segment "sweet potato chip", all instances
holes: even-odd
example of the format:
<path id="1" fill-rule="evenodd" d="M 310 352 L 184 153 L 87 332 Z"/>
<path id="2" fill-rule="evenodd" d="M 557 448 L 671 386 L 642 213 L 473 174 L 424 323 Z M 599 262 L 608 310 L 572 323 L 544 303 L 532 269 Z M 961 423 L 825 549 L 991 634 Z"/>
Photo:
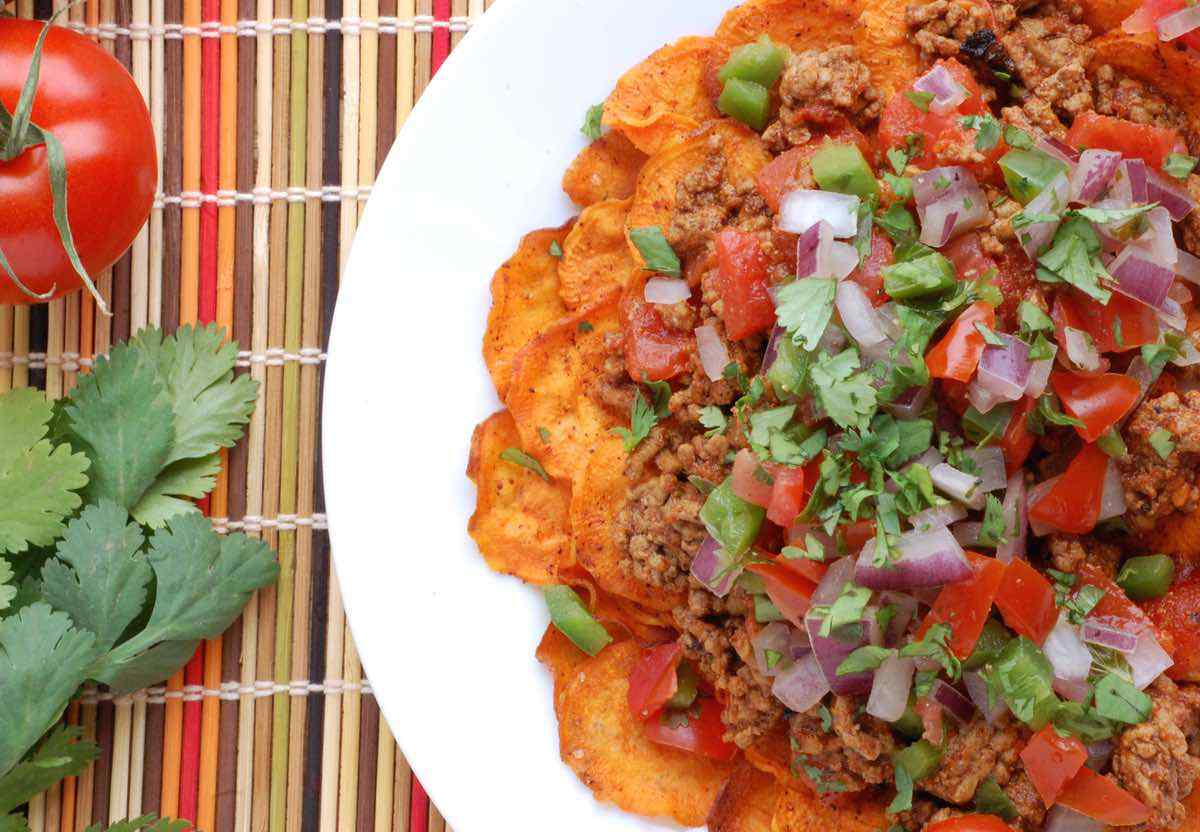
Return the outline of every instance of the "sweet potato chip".
<path id="1" fill-rule="evenodd" d="M 780 790 L 771 832 L 827 832 L 833 828 L 842 832 L 873 832 L 889 827 L 884 811 L 888 801 L 879 795 L 864 793 L 834 795 L 832 800 L 823 800 L 807 789 L 790 788 Z"/>
<path id="2" fill-rule="evenodd" d="M 575 670 L 590 657 L 577 647 L 551 623 L 547 628 L 536 650 L 536 659 L 549 669 L 554 680 L 556 702 L 554 710 L 558 710 L 557 699 L 559 692 L 565 687 Z"/>
<path id="3" fill-rule="evenodd" d="M 726 14 L 715 35 L 716 39 L 724 44 L 736 46 L 755 40 L 764 33 L 776 43 L 786 45 L 796 52 L 808 49 L 825 49 L 833 45 L 850 43 L 853 24 L 859 10 L 859 3 L 831 0 L 750 0 L 733 9 Z"/>
<path id="4" fill-rule="evenodd" d="M 1168 554 L 1174 558 L 1179 566 L 1200 564 L 1200 511 L 1191 513 L 1174 513 L 1158 521 L 1154 528 L 1143 533 L 1138 545 L 1145 551 Z"/>
<path id="5" fill-rule="evenodd" d="M 565 192 L 574 203 L 583 208 L 605 200 L 624 199 L 632 195 L 640 168 L 648 157 L 633 145 L 621 132 L 608 132 L 579 153 L 565 173 L 562 185 Z"/>
<path id="6" fill-rule="evenodd" d="M 559 692 L 556 684 L 556 708 L 559 719 L 560 752 L 563 760 L 594 793 L 597 800 L 613 803 L 624 810 L 652 817 L 668 817 L 690 828 L 704 823 L 720 789 L 734 767 L 732 763 L 723 763 L 654 744 L 644 737 L 641 724 L 631 714 L 627 703 L 629 674 L 640 656 L 640 649 L 633 641 L 610 645 L 599 654 L 575 666 Z"/>
<path id="7" fill-rule="evenodd" d="M 618 328 L 617 307 L 618 293 L 614 291 L 594 304 L 585 307 L 547 327 L 523 348 L 513 363 L 511 382 L 506 400 L 517 426 L 525 450 L 540 460 L 551 476 L 571 482 L 586 463 L 594 448 L 607 438 L 609 429 L 616 425 L 615 419 L 588 395 L 589 386 L 601 375 L 605 354 L 604 342 L 606 335 Z"/>
<path id="8" fill-rule="evenodd" d="M 658 50 L 623 75 L 605 103 L 603 125 L 624 134 L 641 152 L 652 154 L 719 115 L 706 89 L 704 81 L 709 61 L 710 38 L 686 37 Z"/>
<path id="9" fill-rule="evenodd" d="M 640 269 L 632 254 L 625 236 L 626 222 L 631 199 L 602 201 L 585 209 L 563 245 L 564 254 L 559 267 L 559 294 L 564 304 L 572 309 L 595 300 L 610 290 L 623 288 Z"/>
<path id="10" fill-rule="evenodd" d="M 771 832 L 771 825 L 781 787 L 774 779 L 743 760 L 738 766 L 720 792 L 708 818 L 709 832 Z"/>
<path id="11" fill-rule="evenodd" d="M 504 400 L 512 371 L 512 364 L 520 349 L 548 326 L 568 312 L 559 296 L 558 259 L 550 253 L 552 242 L 562 247 L 574 223 L 573 219 L 560 228 L 534 231 L 523 238 L 516 252 L 494 275 L 491 286 L 493 300 L 484 337 L 483 354 L 498 395 Z"/>
<path id="12" fill-rule="evenodd" d="M 872 84 L 883 93 L 885 101 L 898 91 L 909 88 L 923 70 L 918 50 L 911 38 L 906 21 L 906 9 L 910 0 L 873 0 L 865 6 L 853 27 L 853 40 L 860 59 L 871 71 Z"/>
<path id="13" fill-rule="evenodd" d="M 1118 29 L 1090 42 L 1096 51 L 1089 68 L 1093 71 L 1107 64 L 1155 88 L 1188 114 L 1192 125 L 1200 124 L 1200 57 L 1190 50 L 1181 50 L 1173 43 L 1160 43 L 1154 34 L 1128 35 Z"/>
<path id="14" fill-rule="evenodd" d="M 727 181 L 735 183 L 751 180 L 771 158 L 759 136 L 731 119 L 712 122 L 701 131 L 651 157 L 642 169 L 629 213 L 627 224 L 630 229 L 655 225 L 667 231 L 676 208 L 679 183 L 683 178 L 706 162 L 711 154 L 718 152 L 724 157 L 724 176 Z"/>
<path id="15" fill-rule="evenodd" d="M 476 509 L 467 528 L 491 569 L 536 584 L 559 583 L 562 571 L 570 567 L 574 559 L 569 516 L 570 486 L 564 481 L 546 481 L 532 471 L 500 457 L 507 448 L 520 448 L 521 442 L 513 419 L 507 411 L 499 411 L 479 425 L 473 435 L 467 474 L 477 486 Z"/>
<path id="16" fill-rule="evenodd" d="M 788 784 L 794 782 L 791 767 L 790 739 L 786 722 L 780 721 L 772 731 L 760 737 L 745 749 L 745 758 L 752 765 L 764 773 L 776 779 L 778 783 Z"/>
<path id="17" fill-rule="evenodd" d="M 624 473 L 627 456 L 620 438 L 610 436 L 597 446 L 575 485 L 571 509 L 571 521 L 575 536 L 576 557 L 580 565 L 592 575 L 602 590 L 632 601 L 648 609 L 667 611 L 685 602 L 684 592 L 672 593 L 662 588 L 650 587 L 626 572 L 620 565 L 624 555 L 616 533 L 617 519 L 629 496 L 631 483 Z"/>
<path id="18" fill-rule="evenodd" d="M 1082 22 L 1090 26 L 1096 34 L 1103 34 L 1120 29 L 1121 23 L 1142 5 L 1143 0 L 1081 0 L 1080 5 L 1082 9 Z"/>

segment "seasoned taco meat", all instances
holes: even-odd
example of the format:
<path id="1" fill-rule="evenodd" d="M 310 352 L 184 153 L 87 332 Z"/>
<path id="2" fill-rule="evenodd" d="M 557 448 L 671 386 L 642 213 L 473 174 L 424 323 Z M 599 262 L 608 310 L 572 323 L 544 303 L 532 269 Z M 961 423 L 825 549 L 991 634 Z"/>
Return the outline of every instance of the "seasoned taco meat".
<path id="1" fill-rule="evenodd" d="M 823 705 L 793 717 L 790 725 L 795 765 L 819 791 L 860 791 L 885 782 L 894 775 L 890 756 L 896 745 L 889 727 L 872 717 L 858 715 L 859 704 L 848 697 L 834 696 L 826 712 Z"/>
<path id="2" fill-rule="evenodd" d="M 781 102 L 778 120 L 765 131 L 764 139 L 772 150 L 780 152 L 790 147 L 807 143 L 811 139 L 813 125 L 827 126 L 831 119 L 841 116 L 858 125 L 865 125 L 878 117 L 881 110 L 881 97 L 872 84 L 869 70 L 860 60 L 854 46 L 843 45 L 824 50 L 808 50 L 791 55 L 781 80 L 779 91 Z"/>
<path id="3" fill-rule="evenodd" d="M 1137 529 L 1152 529 L 1157 522 L 1175 512 L 1192 513 L 1200 506 L 1200 487 L 1196 484 L 1200 450 L 1200 392 L 1192 391 L 1181 396 L 1173 391 L 1146 401 L 1136 409 L 1125 433 L 1129 454 L 1121 462 L 1127 509 L 1126 520 Z M 1168 437 L 1176 445 L 1164 460 L 1150 441 L 1151 435 Z"/>
<path id="4" fill-rule="evenodd" d="M 1119 565 L 1122 558 L 1122 551 L 1118 546 L 1097 540 L 1091 536 L 1078 536 L 1062 534 L 1053 534 L 1048 537 L 1048 546 L 1051 562 L 1055 569 L 1063 572 L 1075 574 L 1085 564 L 1096 568 L 1110 577 L 1115 577 Z"/>

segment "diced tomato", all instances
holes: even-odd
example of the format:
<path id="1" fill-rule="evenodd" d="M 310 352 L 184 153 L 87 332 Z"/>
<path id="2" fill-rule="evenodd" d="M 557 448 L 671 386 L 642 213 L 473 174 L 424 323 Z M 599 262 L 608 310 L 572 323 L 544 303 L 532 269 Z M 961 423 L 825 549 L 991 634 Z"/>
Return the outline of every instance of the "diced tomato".
<path id="1" fill-rule="evenodd" d="M 994 600 L 1006 574 L 1006 566 L 997 559 L 966 551 L 976 575 L 969 580 L 945 585 L 939 593 L 929 613 L 918 630 L 917 637 L 921 639 L 934 623 L 943 623 L 951 628 L 949 647 L 958 658 L 965 660 L 971 653 L 985 625 Z"/>
<path id="2" fill-rule="evenodd" d="M 1168 15 L 1185 8 L 1190 4 L 1185 0 L 1146 0 L 1139 9 L 1122 23 L 1123 30 L 1131 34 L 1155 32 L 1157 21 Z M 1195 49 L 1200 50 L 1200 32 L 1192 31 L 1181 36 L 1178 40 Z"/>
<path id="3" fill-rule="evenodd" d="M 790 558 L 782 557 L 776 558 L 776 563 L 798 573 L 799 575 L 818 585 L 829 568 L 826 564 L 802 557 Z"/>
<path id="4" fill-rule="evenodd" d="M 784 528 L 790 527 L 807 504 L 816 478 L 808 475 L 805 468 L 793 467 L 781 467 L 776 470 L 770 498 L 767 508 L 767 519 Z"/>
<path id="5" fill-rule="evenodd" d="M 1088 585 L 1097 587 L 1104 593 L 1099 602 L 1088 615 L 1090 619 L 1128 632 L 1139 633 L 1153 626 L 1151 617 L 1125 594 L 1123 589 L 1118 585 L 1097 566 L 1087 561 L 1079 569 L 1079 586 Z M 1194 622 L 1189 625 L 1195 626 Z"/>
<path id="6" fill-rule="evenodd" d="M 722 316 L 728 337 L 738 340 L 768 329 L 775 324 L 775 312 L 767 277 L 769 260 L 755 235 L 733 229 L 725 229 L 716 236 L 716 253 L 718 269 L 718 291 L 722 300 Z"/>
<path id="7" fill-rule="evenodd" d="M 842 549 L 847 552 L 856 553 L 860 551 L 867 541 L 873 538 L 876 532 L 874 520 L 859 520 L 839 526 Z"/>
<path id="8" fill-rule="evenodd" d="M 633 716 L 644 721 L 661 709 L 675 694 L 678 688 L 677 668 L 683 653 L 677 640 L 644 650 L 640 659 L 631 671 L 629 679 L 628 703 Z"/>
<path id="9" fill-rule="evenodd" d="M 1083 766 L 1059 793 L 1057 803 L 1081 813 L 1104 824 L 1115 826 L 1129 826 L 1144 823 L 1152 816 L 1150 810 L 1132 795 L 1117 785 L 1111 778 L 1099 774 Z"/>
<path id="10" fill-rule="evenodd" d="M 1008 564 L 995 598 L 995 603 L 1008 627 L 1038 644 L 1042 643 L 1056 624 L 1058 615 L 1053 587 L 1048 580 L 1025 560 L 1017 558 Z"/>
<path id="11" fill-rule="evenodd" d="M 968 814 L 936 822 L 926 827 L 924 832 L 1013 832 L 1012 828 L 997 816 L 986 814 Z"/>
<path id="12" fill-rule="evenodd" d="M 642 293 L 638 291 L 626 291 L 619 307 L 624 333 L 624 346 L 627 368 L 632 377 L 641 380 L 659 381 L 669 379 L 692 366 L 690 354 L 695 341 L 695 334 L 672 329 L 665 324 L 658 310 L 643 300 Z"/>
<path id="13" fill-rule="evenodd" d="M 883 287 L 882 269 L 894 262 L 892 243 L 886 235 L 877 228 L 872 229 L 871 249 L 866 260 L 852 272 L 849 278 L 860 286 L 874 305 L 878 306 L 887 302 L 889 298 Z"/>
<path id="14" fill-rule="evenodd" d="M 971 406 L 969 395 L 969 385 L 953 379 L 940 379 L 935 387 L 938 394 L 939 404 L 944 404 L 961 418 Z"/>
<path id="15" fill-rule="evenodd" d="M 768 507 L 772 501 L 773 489 L 771 475 L 753 451 L 744 448 L 736 454 L 731 475 L 733 493 L 743 500 L 764 508 Z"/>
<path id="16" fill-rule="evenodd" d="M 980 235 L 976 232 L 969 232 L 953 239 L 941 252 L 954 266 L 959 280 L 977 280 L 996 267 L 996 262 L 981 249 Z"/>
<path id="17" fill-rule="evenodd" d="M 1076 456 L 1055 484 L 1042 494 L 1036 503 L 1029 506 L 1030 519 L 1060 531 L 1073 534 L 1085 534 L 1093 530 L 1098 520 L 1109 459 L 1097 445 L 1086 445 Z"/>
<path id="18" fill-rule="evenodd" d="M 976 302 L 963 311 L 953 323 L 946 334 L 926 355 L 926 361 L 931 377 L 966 382 L 970 380 L 977 367 L 985 346 L 983 336 L 974 324 L 981 323 L 990 328 L 995 326 L 994 307 L 982 302 Z"/>
<path id="19" fill-rule="evenodd" d="M 747 570 L 763 578 L 769 598 L 786 618 L 798 627 L 804 627 L 803 619 L 811 603 L 811 598 L 816 589 L 816 583 L 802 576 L 799 572 L 776 561 L 767 563 L 754 563 L 747 566 Z"/>
<path id="20" fill-rule="evenodd" d="M 842 117 L 823 134 L 815 137 L 807 143 L 784 152 L 760 169 L 755 180 L 755 188 L 773 211 L 778 211 L 780 202 L 785 194 L 798 187 L 814 187 L 811 172 L 811 159 L 827 141 L 856 144 L 869 162 L 872 158 L 873 150 L 868 139 Z"/>
<path id="21" fill-rule="evenodd" d="M 1125 157 L 1139 157 L 1155 169 L 1161 168 L 1167 157 L 1180 146 L 1180 134 L 1174 129 L 1138 123 L 1124 119 L 1101 115 L 1090 111 L 1081 114 L 1075 119 L 1067 134 L 1067 143 L 1077 148 L 1099 148 L 1121 152 Z"/>
<path id="22" fill-rule="evenodd" d="M 1146 611 L 1159 631 L 1169 636 L 1174 646 L 1173 656 L 1176 663 L 1167 672 L 1171 678 L 1200 682 L 1200 625 L 1200 582 L 1200 578 L 1193 577 L 1181 583 L 1176 583 L 1165 596 L 1147 604 Z"/>
<path id="23" fill-rule="evenodd" d="M 922 138 L 923 153 L 913 160 L 918 166 L 928 169 L 942 163 L 957 164 L 961 160 L 963 147 L 973 149 L 977 131 L 963 127 L 961 121 L 963 116 L 984 113 L 987 109 L 978 86 L 970 70 L 952 58 L 938 60 L 937 64 L 945 66 L 955 80 L 967 89 L 968 97 L 954 112 L 943 114 L 921 111 L 905 93 L 912 90 L 899 90 L 888 102 L 881 116 L 878 134 L 882 147 L 905 149 L 908 135 L 917 134 Z M 1008 149 L 1002 139 L 995 147 L 983 152 L 983 160 L 969 164 L 977 176 L 983 179 L 993 179 L 998 175 L 994 163 Z"/>
<path id="24" fill-rule="evenodd" d="M 999 444 L 1004 453 L 1007 475 L 1011 477 L 1015 472 L 1021 468 L 1037 441 L 1037 436 L 1029 430 L 1028 416 L 1036 407 L 1036 400 L 1026 395 L 1015 404 L 1008 424 Z"/>
<path id="25" fill-rule="evenodd" d="M 1050 384 L 1061 400 L 1064 410 L 1071 416 L 1084 423 L 1082 427 L 1076 426 L 1076 430 L 1085 442 L 1094 442 L 1115 425 L 1129 412 L 1139 399 L 1141 392 L 1139 383 L 1130 376 L 1112 373 L 1091 377 L 1082 376 L 1067 371 L 1057 370 L 1051 374 Z"/>
<path id="26" fill-rule="evenodd" d="M 1031 289 L 1037 284 L 1035 264 L 1015 242 L 1005 244 L 1002 252 L 995 258 L 997 271 L 992 284 L 1002 293 L 1003 301 L 997 309 L 997 318 L 1000 326 L 1007 331 L 1016 329 L 1017 321 L 1017 311 L 1021 300 L 1027 297 Z"/>
<path id="27" fill-rule="evenodd" d="M 1025 770 L 1046 807 L 1052 806 L 1065 786 L 1085 764 L 1089 753 L 1078 738 L 1061 736 L 1053 726 L 1047 725 L 1032 737 L 1020 754 Z"/>
<path id="28" fill-rule="evenodd" d="M 697 700 L 696 704 L 685 712 L 660 712 L 644 723 L 643 729 L 646 737 L 656 743 L 720 760 L 730 760 L 736 755 L 738 747 L 724 740 L 725 727 L 721 719 L 722 707 L 715 699 L 707 696 Z"/>
<path id="29" fill-rule="evenodd" d="M 1055 325 L 1055 337 L 1061 349 L 1066 349 L 1065 328 L 1070 327 L 1087 332 L 1100 352 L 1120 352 L 1134 349 L 1157 341 L 1159 336 L 1159 321 L 1153 309 L 1121 294 L 1114 293 L 1108 304 L 1102 304 L 1074 289 L 1060 289 L 1056 294 L 1051 316 Z"/>

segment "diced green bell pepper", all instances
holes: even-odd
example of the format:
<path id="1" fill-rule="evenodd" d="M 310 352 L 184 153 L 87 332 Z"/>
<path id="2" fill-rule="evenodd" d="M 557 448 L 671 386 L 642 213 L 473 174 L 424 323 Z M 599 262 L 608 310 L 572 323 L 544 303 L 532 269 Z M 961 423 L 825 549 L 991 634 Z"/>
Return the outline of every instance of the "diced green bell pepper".
<path id="1" fill-rule="evenodd" d="M 980 669 L 997 658 L 1003 649 L 1012 638 L 1012 634 L 999 622 L 990 617 L 986 622 L 978 640 L 969 657 L 964 661 L 962 666 L 964 671 L 972 671 Z"/>
<path id="2" fill-rule="evenodd" d="M 885 291 L 894 299 L 902 300 L 944 293 L 954 288 L 957 282 L 954 266 L 949 260 L 939 253 L 932 253 L 907 262 L 900 262 L 884 267 L 882 271 Z"/>
<path id="3" fill-rule="evenodd" d="M 868 163 L 856 145 L 827 142 L 812 157 L 811 164 L 813 175 L 821 189 L 845 194 L 856 195 L 865 199 L 878 194 L 878 183 Z"/>
<path id="4" fill-rule="evenodd" d="M 1006 153 L 999 162 L 1008 189 L 1013 198 L 1024 205 L 1028 203 L 1060 174 L 1068 171 L 1065 163 L 1039 150 L 1028 150 L 1014 149 Z"/>
<path id="5" fill-rule="evenodd" d="M 777 338 L 776 345 L 776 358 L 767 371 L 767 378 L 773 389 L 777 398 L 784 402 L 805 395 L 804 379 L 810 356 L 788 336 Z"/>
<path id="6" fill-rule="evenodd" d="M 756 539 L 765 516 L 765 509 L 743 500 L 732 491 L 732 477 L 728 477 L 709 494 L 699 514 L 708 532 L 730 558 L 737 558 L 748 552 Z"/>
<path id="7" fill-rule="evenodd" d="M 553 623 L 569 640 L 586 653 L 594 656 L 613 639 L 603 626 L 593 617 L 574 590 L 564 585 L 543 586 L 542 592 Z"/>
<path id="8" fill-rule="evenodd" d="M 1137 601 L 1148 600 L 1161 597 L 1167 593 L 1174 579 L 1175 571 L 1174 561 L 1168 556 L 1160 554 L 1156 555 L 1133 557 L 1125 561 L 1117 577 L 1116 581 L 1130 598 Z"/>
<path id="9" fill-rule="evenodd" d="M 905 748 L 894 753 L 893 758 L 894 765 L 899 768 L 904 768 L 914 782 L 919 781 L 933 774 L 941 762 L 942 754 L 941 750 L 927 740 L 922 739 Z"/>
<path id="10" fill-rule="evenodd" d="M 677 691 L 667 703 L 666 707 L 673 709 L 682 709 L 690 707 L 696 699 L 698 694 L 698 677 L 696 671 L 690 663 L 685 661 L 680 663 L 677 669 Z"/>
<path id="11" fill-rule="evenodd" d="M 723 83 L 733 79 L 753 82 L 767 88 L 773 86 L 783 72 L 788 55 L 785 49 L 775 45 L 765 33 L 755 42 L 737 47 L 719 72 L 718 79 Z"/>
<path id="12" fill-rule="evenodd" d="M 756 131 L 762 131 L 767 125 L 770 115 L 770 91 L 764 86 L 752 81 L 747 81 L 737 78 L 732 78 L 725 82 L 723 90 L 718 100 L 718 109 L 724 114 L 741 122 Z"/>

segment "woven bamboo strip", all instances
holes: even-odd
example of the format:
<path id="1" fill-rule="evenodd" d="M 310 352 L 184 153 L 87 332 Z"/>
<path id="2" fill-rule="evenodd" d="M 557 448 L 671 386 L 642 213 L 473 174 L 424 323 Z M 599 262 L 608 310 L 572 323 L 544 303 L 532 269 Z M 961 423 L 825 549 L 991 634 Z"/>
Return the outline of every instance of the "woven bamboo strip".
<path id="1" fill-rule="evenodd" d="M 385 720 L 381 714 L 378 725 L 376 773 L 374 790 L 375 802 L 373 832 L 391 832 L 394 821 L 396 745 Z"/>
<path id="2" fill-rule="evenodd" d="M 328 695 L 325 697 L 322 766 L 321 773 L 320 832 L 334 832 L 338 825 L 339 751 L 342 728 L 341 721 L 341 695 Z M 344 650 L 345 617 L 336 572 L 331 571 L 329 579 L 328 608 L 328 618 L 326 634 L 326 655 L 325 676 L 333 678 L 340 676 L 343 668 Z"/>
<path id="3" fill-rule="evenodd" d="M 14 307 L 0 304 L 0 354 L 11 354 L 14 350 Z M 0 393 L 6 392 L 12 388 L 14 367 L 0 363 Z"/>
<path id="4" fill-rule="evenodd" d="M 410 829 L 411 817 L 412 778 L 411 770 L 406 759 L 400 751 L 396 748 L 393 787 L 393 797 L 392 828 L 393 832 L 406 832 Z M 383 829 L 376 832 L 384 832 Z M 394 746 L 394 741 L 390 744 Z"/>
<path id="5" fill-rule="evenodd" d="M 163 208 L 157 204 L 152 209 L 148 226 L 148 253 L 147 324 L 156 325 L 161 322 L 163 265 Z M 164 65 L 164 38 L 152 38 L 150 42 L 150 107 L 151 119 L 157 146 L 161 150 L 158 154 L 159 188 L 163 187 L 163 143 L 165 70 Z M 164 0 L 150 0 L 150 26 L 162 27 L 164 23 Z"/>
<path id="6" fill-rule="evenodd" d="M 76 802 L 75 798 L 78 787 L 78 777 L 73 776 L 64 779 L 61 784 L 61 798 L 60 831 L 65 832 L 75 832 L 75 814 Z M 80 706 L 76 701 L 68 706 L 65 722 L 68 725 L 78 725 Z"/>
<path id="7" fill-rule="evenodd" d="M 415 66 L 413 82 L 413 91 L 414 101 L 419 98 L 427 86 L 432 76 L 432 31 L 424 31 L 416 33 L 415 40 Z M 418 15 L 431 16 L 433 12 L 433 0 L 416 0 L 416 11 Z"/>
<path id="8" fill-rule="evenodd" d="M 94 796 L 94 784 L 96 773 L 96 763 L 92 762 L 78 777 L 75 797 L 74 832 L 83 832 L 92 821 L 92 811 Z M 95 741 L 96 735 L 97 705 L 81 704 L 79 714 L 79 723 L 83 729 L 82 738 L 88 741 Z"/>
<path id="9" fill-rule="evenodd" d="M 360 35 L 356 32 L 348 32 L 343 35 L 342 106 L 341 143 L 342 151 L 342 185 L 344 189 L 357 187 L 359 142 L 358 131 L 360 112 Z M 340 264 L 343 269 L 349 253 L 351 241 L 357 226 L 357 202 L 344 196 L 341 205 L 339 233 L 340 251 Z M 359 0 L 344 0 L 343 13 L 348 16 L 359 17 L 361 8 Z"/>
<path id="10" fill-rule="evenodd" d="M 145 765 L 145 740 L 147 705 L 144 701 L 133 701 L 131 711 L 131 727 L 129 769 L 130 774 L 127 796 L 127 816 L 136 817 L 141 815 L 143 780 L 143 773 Z"/>
<path id="11" fill-rule="evenodd" d="M 107 823 L 112 823 L 129 816 L 129 784 L 132 735 L 132 701 L 128 696 L 114 702 L 114 720 L 112 750 L 112 776 L 110 782 Z"/>
<path id="12" fill-rule="evenodd" d="M 376 159 L 377 151 L 377 120 L 379 36 L 377 31 L 368 27 L 364 29 L 360 39 L 359 87 L 360 96 L 358 135 L 358 171 L 357 188 L 368 187 L 374 184 L 377 167 Z M 360 14 L 365 21 L 377 21 L 380 13 L 379 0 L 360 0 Z M 356 207 L 360 220 L 366 203 L 357 203 Z"/>
<path id="13" fill-rule="evenodd" d="M 46 796 L 43 794 L 38 794 L 30 799 L 27 806 L 26 821 L 28 826 L 29 832 L 45 832 Z"/>
<path id="14" fill-rule="evenodd" d="M 150 251 L 150 228 L 148 222 L 140 230 L 133 244 L 130 295 L 130 327 L 135 332 L 149 324 L 150 271 L 149 255 Z M 150 40 L 136 39 L 131 44 L 133 77 L 149 106 L 150 98 L 151 46 Z M 131 0 L 133 25 L 146 26 L 151 25 L 149 0 Z"/>
<path id="15" fill-rule="evenodd" d="M 463 18 L 468 16 L 469 11 L 468 0 L 452 0 L 452 15 L 456 18 Z M 452 30 L 450 35 L 451 39 L 451 49 L 456 48 L 466 33 L 461 30 Z"/>
<path id="16" fill-rule="evenodd" d="M 446 832 L 447 827 L 444 819 L 435 805 L 431 803 L 429 815 L 428 832 Z"/>
<path id="17" fill-rule="evenodd" d="M 356 832 L 357 826 L 356 820 L 359 760 L 358 747 L 360 732 L 361 694 L 360 689 L 352 688 L 345 691 L 342 696 L 342 736 L 340 770 L 338 832 Z M 360 660 L 350 630 L 345 627 L 344 632 L 345 645 L 344 649 L 343 678 L 348 686 L 360 684 L 362 676 Z"/>
<path id="18" fill-rule="evenodd" d="M 397 131 L 401 128 L 412 109 L 415 97 L 415 32 L 409 30 L 397 34 L 396 57 L 396 108 L 395 127 Z M 397 0 L 397 15 L 402 16 L 412 16 L 415 12 L 415 0 Z"/>
<path id="19" fill-rule="evenodd" d="M 100 749 L 100 756 L 96 759 L 93 771 L 92 802 L 89 814 L 89 824 L 102 823 L 108 816 L 111 778 L 113 770 L 112 766 L 114 707 L 111 701 L 96 703 L 96 718 L 95 741 Z M 106 15 L 103 19 L 111 19 Z"/>
<path id="20" fill-rule="evenodd" d="M 29 351 L 30 337 L 30 308 L 26 306 L 17 306 L 13 313 L 13 324 L 12 351 L 18 355 Z M 29 386 L 29 369 L 27 365 L 21 364 L 15 364 L 12 370 L 11 387 L 16 388 L 24 388 Z"/>
<path id="21" fill-rule="evenodd" d="M 186 191 L 200 190 L 201 100 L 201 40 L 197 35 L 183 37 L 183 97 L 182 187 Z M 182 206 L 182 244 L 181 251 L 179 323 L 195 322 L 198 316 L 199 252 L 200 207 Z M 201 0 L 184 0 L 184 26 L 198 27 L 202 21 Z"/>
<path id="22" fill-rule="evenodd" d="M 378 746 L 380 714 L 377 701 L 372 697 L 360 697 L 360 718 L 358 732 L 358 780 L 356 797 L 355 828 L 357 832 L 373 832 L 375 824 L 377 769 L 379 758 L 379 750 Z"/>
<path id="23" fill-rule="evenodd" d="M 64 327 L 65 323 L 65 300 L 59 299 L 46 305 L 48 319 L 46 353 L 46 375 L 45 388 L 48 398 L 59 399 L 64 393 L 62 362 L 63 345 L 66 335 Z"/>
<path id="24" fill-rule="evenodd" d="M 45 798 L 44 828 L 45 832 L 61 832 L 62 794 L 62 782 L 54 784 L 47 792 Z"/>
<path id="25" fill-rule="evenodd" d="M 397 45 L 396 38 L 379 38 L 378 53 L 378 68 L 376 116 L 376 172 L 382 164 L 395 137 L 396 101 L 396 57 Z M 379 12 L 381 16 L 395 17 L 397 0 L 379 0 Z"/>

